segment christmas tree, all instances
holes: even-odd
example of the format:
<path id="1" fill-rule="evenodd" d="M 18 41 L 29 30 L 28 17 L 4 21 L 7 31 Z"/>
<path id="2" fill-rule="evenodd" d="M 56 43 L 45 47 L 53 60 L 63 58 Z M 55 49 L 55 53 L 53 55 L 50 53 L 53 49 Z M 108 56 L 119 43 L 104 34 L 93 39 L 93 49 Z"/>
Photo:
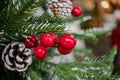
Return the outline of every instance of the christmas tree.
<path id="1" fill-rule="evenodd" d="M 111 76 L 112 71 L 113 67 L 113 64 L 112 64 L 114 56 L 116 52 L 116 49 L 114 48 L 111 50 L 109 55 L 106 55 L 102 57 L 96 57 L 91 54 L 91 49 L 85 48 L 83 49 L 75 48 L 77 41 L 77 39 L 83 39 L 92 40 L 93 42 L 97 41 L 97 39 L 100 35 L 104 34 L 109 31 L 105 31 L 98 29 L 91 29 L 83 30 L 82 29 L 80 33 L 74 33 L 69 31 L 68 27 L 66 25 L 67 22 L 71 22 L 75 20 L 82 20 L 82 19 L 87 16 L 83 14 L 83 16 L 79 17 L 82 13 L 82 11 L 81 7 L 77 6 L 73 6 L 72 1 L 74 0 L 0 0 L 0 53 L 0 80 L 54 80 L 112 80 L 119 79 L 119 77 L 117 76 Z M 65 56 L 71 53 L 71 52 L 75 53 L 77 56 L 74 61 L 75 62 L 67 62 L 55 64 L 54 56 Z M 83 59 L 81 59 L 78 57 L 80 53 L 81 52 L 86 53 Z"/>

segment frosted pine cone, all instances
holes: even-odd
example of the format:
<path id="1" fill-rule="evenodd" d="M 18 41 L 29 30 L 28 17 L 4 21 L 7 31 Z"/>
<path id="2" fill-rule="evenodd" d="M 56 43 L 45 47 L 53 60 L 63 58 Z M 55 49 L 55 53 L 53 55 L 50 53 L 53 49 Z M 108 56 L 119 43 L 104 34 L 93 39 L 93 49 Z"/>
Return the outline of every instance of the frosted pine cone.
<path id="1" fill-rule="evenodd" d="M 3 51 L 2 55 L 2 59 L 4 62 L 6 68 L 10 70 L 15 71 L 15 70 L 19 72 L 25 71 L 32 62 L 32 59 L 31 50 L 25 47 L 25 45 L 23 43 L 15 42 L 16 43 L 8 44 Z"/>
<path id="2" fill-rule="evenodd" d="M 47 0 L 47 2 L 46 7 L 48 8 L 46 8 L 48 13 L 55 16 L 63 18 L 67 18 L 71 16 L 71 12 L 73 7 L 72 6 L 72 2 L 69 0 Z"/>

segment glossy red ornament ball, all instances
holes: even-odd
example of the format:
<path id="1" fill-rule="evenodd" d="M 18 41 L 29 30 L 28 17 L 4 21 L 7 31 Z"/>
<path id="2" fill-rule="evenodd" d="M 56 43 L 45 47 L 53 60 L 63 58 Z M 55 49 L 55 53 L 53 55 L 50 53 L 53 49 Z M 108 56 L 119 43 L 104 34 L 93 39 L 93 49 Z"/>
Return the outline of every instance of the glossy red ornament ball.
<path id="1" fill-rule="evenodd" d="M 74 36 L 70 34 L 65 34 L 61 36 L 60 39 L 59 43 L 61 47 L 68 49 L 70 49 L 74 48 L 76 44 L 76 40 Z"/>
<path id="2" fill-rule="evenodd" d="M 37 46 L 38 44 L 38 37 L 37 36 L 33 34 L 34 35 L 28 35 L 27 38 L 24 39 L 24 44 L 27 46 L 25 47 L 32 48 L 33 48 Z"/>
<path id="3" fill-rule="evenodd" d="M 57 35 L 53 33 L 43 33 L 40 37 L 40 41 L 41 45 L 45 46 L 46 47 L 50 47 L 54 46 L 57 41 Z"/>
<path id="4" fill-rule="evenodd" d="M 72 15 L 76 17 L 80 16 L 82 14 L 82 10 L 80 6 L 74 6 L 72 10 Z"/>
<path id="5" fill-rule="evenodd" d="M 66 49 L 60 46 L 57 47 L 57 48 L 60 53 L 64 55 L 70 54 L 72 50 L 73 49 Z"/>
<path id="6" fill-rule="evenodd" d="M 35 56 L 38 60 L 42 60 L 46 58 L 47 54 L 47 49 L 43 46 L 38 46 L 34 49 L 34 54 Z"/>

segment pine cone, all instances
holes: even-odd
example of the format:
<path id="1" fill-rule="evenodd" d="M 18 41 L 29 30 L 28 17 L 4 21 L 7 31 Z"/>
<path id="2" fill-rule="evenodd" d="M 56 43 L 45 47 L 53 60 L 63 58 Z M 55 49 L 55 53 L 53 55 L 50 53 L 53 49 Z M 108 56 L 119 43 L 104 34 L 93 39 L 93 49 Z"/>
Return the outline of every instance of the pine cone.
<path id="1" fill-rule="evenodd" d="M 73 7 L 72 6 L 72 2 L 69 0 L 48 0 L 46 6 L 47 8 L 47 12 L 52 15 L 63 18 L 67 18 L 71 16 L 71 12 Z"/>
<path id="2" fill-rule="evenodd" d="M 2 55 L 2 59 L 4 63 L 6 68 L 10 70 L 15 71 L 15 70 L 19 72 L 25 71 L 32 62 L 32 59 L 31 50 L 25 47 L 26 46 L 22 43 L 17 42 L 9 44 L 8 44 L 3 51 Z"/>

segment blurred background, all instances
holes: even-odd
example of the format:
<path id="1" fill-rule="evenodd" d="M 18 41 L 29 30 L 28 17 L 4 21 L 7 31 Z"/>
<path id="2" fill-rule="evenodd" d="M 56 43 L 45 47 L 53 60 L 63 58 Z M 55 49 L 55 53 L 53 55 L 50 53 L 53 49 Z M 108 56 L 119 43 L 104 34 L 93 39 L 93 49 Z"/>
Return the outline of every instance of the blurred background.
<path id="1" fill-rule="evenodd" d="M 92 53 L 97 56 L 101 56 L 108 53 L 111 48 L 111 41 L 112 43 L 111 39 L 112 31 L 117 28 L 118 21 L 120 20 L 120 0 L 73 0 L 74 5 L 79 5 L 83 9 L 83 13 L 81 19 L 78 20 L 72 23 L 74 24 L 69 28 L 72 28 L 73 32 L 77 32 L 79 33 L 83 31 L 81 30 L 89 30 L 89 29 L 97 32 L 96 35 L 98 35 L 97 38 L 98 36 L 98 38 L 97 42 L 89 40 L 90 39 L 85 39 L 85 41 L 83 41 L 82 45 L 78 44 L 79 47 L 85 47 L 85 46 L 91 49 L 92 49 Z M 101 33 L 100 32 L 100 36 L 99 33 L 100 31 Z M 78 29 L 75 29 L 76 28 Z"/>

